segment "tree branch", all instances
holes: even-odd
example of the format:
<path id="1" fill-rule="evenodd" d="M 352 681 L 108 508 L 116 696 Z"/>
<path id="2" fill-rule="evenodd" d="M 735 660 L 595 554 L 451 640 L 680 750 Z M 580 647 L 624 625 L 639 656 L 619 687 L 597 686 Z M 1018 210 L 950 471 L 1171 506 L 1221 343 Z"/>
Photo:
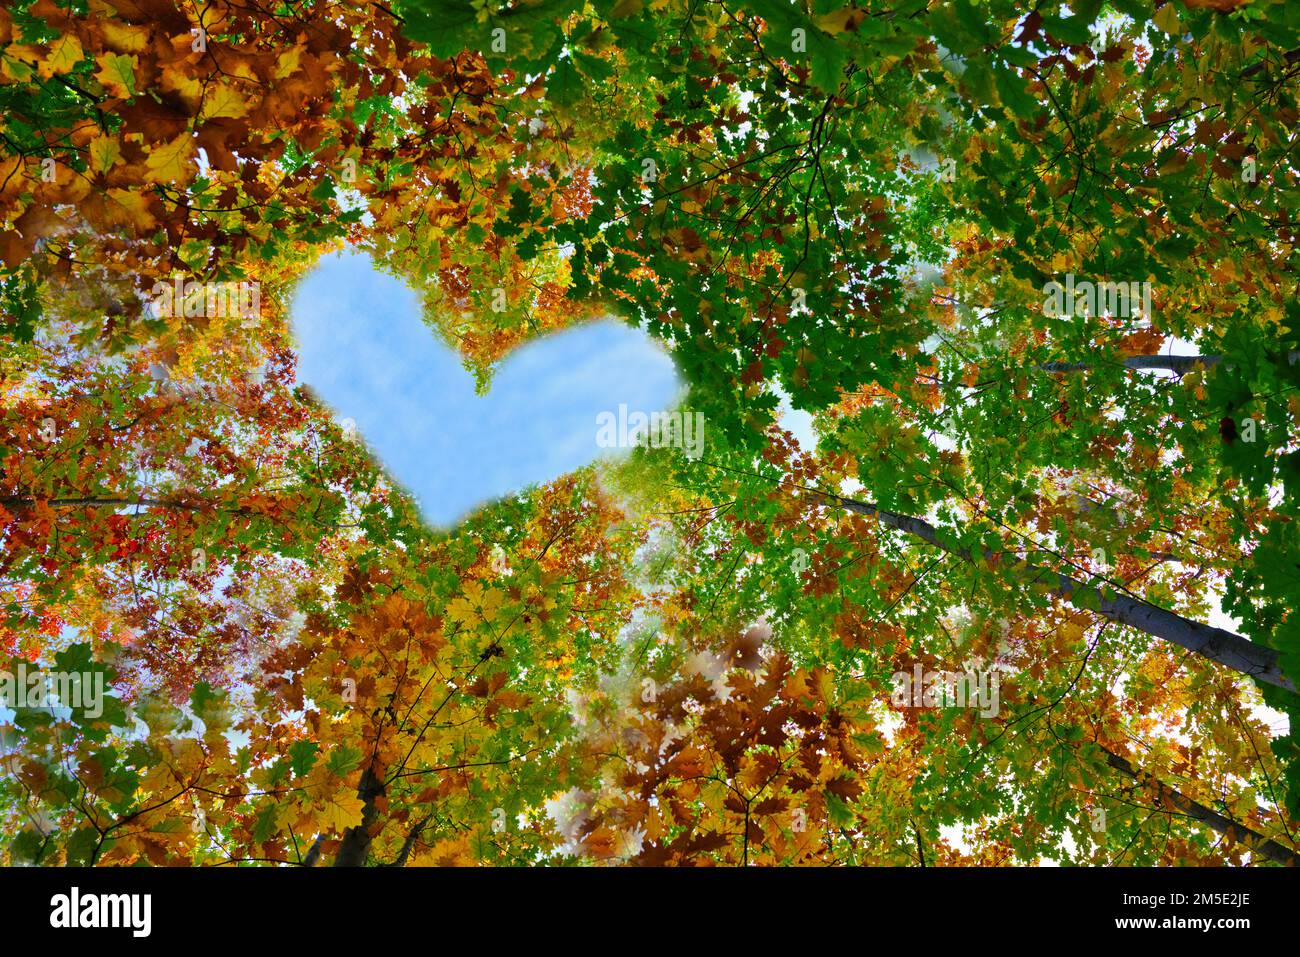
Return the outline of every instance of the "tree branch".
<path id="1" fill-rule="evenodd" d="M 1080 582 L 1064 574 L 1028 565 L 1016 570 L 1016 576 L 1029 583 L 1055 581 L 1050 592 L 1081 609 L 1093 611 L 1108 619 L 1170 642 L 1208 659 L 1261 681 L 1295 692 L 1295 683 L 1281 672 L 1278 652 L 1228 631 L 1194 621 L 1130 596 L 1117 594 L 1108 597 L 1097 588 Z M 870 504 L 824 492 L 815 492 L 827 502 L 856 513 L 873 516 L 886 525 L 909 534 L 973 564 L 978 560 L 969 550 L 955 548 L 941 540 L 935 527 L 921 519 L 884 510 Z M 982 557 L 987 561 L 1001 557 L 990 549 Z"/>
<path id="2" fill-rule="evenodd" d="M 1222 834 L 1229 840 L 1244 844 L 1254 853 L 1280 864 L 1295 867 L 1300 861 L 1296 852 L 1241 823 L 1216 812 L 1167 785 L 1152 775 L 1136 767 L 1128 760 L 1098 745 L 1107 756 L 1107 763 L 1113 768 L 1155 793 L 1158 805 L 1165 808 L 1171 807 Z"/>

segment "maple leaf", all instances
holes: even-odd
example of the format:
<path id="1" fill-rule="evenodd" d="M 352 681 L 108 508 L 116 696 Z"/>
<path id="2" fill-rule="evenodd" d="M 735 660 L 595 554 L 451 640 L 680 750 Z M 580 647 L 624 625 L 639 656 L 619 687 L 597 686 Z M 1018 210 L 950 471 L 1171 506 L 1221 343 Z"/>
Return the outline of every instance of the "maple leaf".
<path id="1" fill-rule="evenodd" d="M 82 60 L 84 53 L 80 40 L 75 34 L 65 34 L 52 42 L 48 54 L 38 63 L 38 73 L 47 79 L 56 75 L 67 74 Z"/>
<path id="2" fill-rule="evenodd" d="M 104 173 L 111 169 L 119 160 L 121 153 L 120 146 L 116 137 L 106 136 L 100 136 L 92 140 L 89 146 L 90 166 L 92 170 L 98 173 Z"/>
<path id="3" fill-rule="evenodd" d="M 7 732 L 0 798 L 6 862 L 47 864 L 312 863 L 309 847 L 351 863 L 488 864 L 587 860 L 664 864 L 1107 864 L 1293 863 L 1300 751 L 1257 714 L 1259 695 L 1297 724 L 1300 456 L 1291 446 L 1297 412 L 1289 170 L 1297 115 L 1285 82 L 1296 58 L 1288 5 L 1200 0 L 1095 23 L 1098 5 L 1024 12 L 1009 0 L 931 5 L 885 20 L 849 4 L 692 5 L 687 46 L 677 3 L 402 4 L 211 11 L 208 51 L 192 49 L 192 13 L 173 3 L 38 4 L 0 14 L 0 70 L 10 95 L 0 159 L 0 327 L 7 371 L 0 386 L 0 645 L 25 661 L 45 660 L 71 630 L 94 636 L 68 668 L 112 660 L 131 713 L 24 720 Z M 430 320 L 486 385 L 496 364 L 533 337 L 611 312 L 663 339 L 708 417 L 707 462 L 650 447 L 481 509 L 452 534 L 430 533 L 404 494 L 295 382 L 288 289 L 341 241 L 418 287 Z M 264 315 L 251 324 L 147 310 L 142 290 L 218 277 L 259 281 Z M 998 708 L 928 707 L 890 686 L 913 671 L 1000 676 Z M 1048 316 L 1045 284 L 1067 280 L 1096 301 Z M 507 57 L 463 31 L 500 22 L 510 38 Z M 786 402 L 815 423 L 814 443 L 787 430 Z M 1239 635 L 1198 624 L 1220 603 Z M 659 540 L 673 542 L 664 561 L 637 559 Z M 559 792 L 582 813 L 549 815 Z"/>
<path id="4" fill-rule="evenodd" d="M 199 118 L 205 120 L 221 117 L 236 118 L 243 116 L 248 112 L 249 104 L 246 98 L 237 91 L 233 85 L 226 83 L 215 83 L 204 92 Z"/>
<path id="5" fill-rule="evenodd" d="M 168 143 L 154 146 L 149 151 L 146 161 L 147 175 L 152 182 L 172 183 L 187 181 L 193 172 L 192 162 L 194 150 L 193 137 L 188 133 L 181 133 Z"/>
<path id="6" fill-rule="evenodd" d="M 340 793 L 331 798 L 320 811 L 319 818 L 322 825 L 336 833 L 342 833 L 350 828 L 359 826 L 363 820 L 364 802 L 355 794 Z"/>
<path id="7" fill-rule="evenodd" d="M 138 64 L 137 56 L 107 52 L 99 55 L 95 60 L 101 67 L 94 75 L 112 96 L 125 99 L 135 95 L 135 69 Z"/>

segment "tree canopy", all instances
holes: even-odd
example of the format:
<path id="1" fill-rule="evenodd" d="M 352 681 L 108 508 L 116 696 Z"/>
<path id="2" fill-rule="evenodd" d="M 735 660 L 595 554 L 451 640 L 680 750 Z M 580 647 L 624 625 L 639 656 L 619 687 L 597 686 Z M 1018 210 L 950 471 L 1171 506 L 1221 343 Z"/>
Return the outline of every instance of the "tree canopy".
<path id="1" fill-rule="evenodd" d="M 505 0 L 211 0 L 16 0 L 0 10 L 0 635 L 8 673 L 43 668 L 112 687 L 99 707 L 17 708 L 0 728 L 2 860 L 38 864 L 1295 864 L 1300 817 L 1300 529 L 1300 365 L 1295 239 L 1300 6 L 1281 0 L 1081 0 L 1025 6 L 1005 0 Z M 430 529 L 405 491 L 298 379 L 289 310 L 295 285 L 330 250 L 357 248 L 419 293 L 430 332 L 456 348 L 485 391 L 502 359 L 536 336 L 611 314 L 667 346 L 709 431 L 703 457 L 647 446 L 484 506 L 453 530 Z M 157 309 L 157 297 L 176 283 L 257 284 L 255 310 Z M 979 708 L 900 693 L 900 675 L 981 675 Z M 813 415 L 815 449 L 783 427 L 783 404 Z"/>

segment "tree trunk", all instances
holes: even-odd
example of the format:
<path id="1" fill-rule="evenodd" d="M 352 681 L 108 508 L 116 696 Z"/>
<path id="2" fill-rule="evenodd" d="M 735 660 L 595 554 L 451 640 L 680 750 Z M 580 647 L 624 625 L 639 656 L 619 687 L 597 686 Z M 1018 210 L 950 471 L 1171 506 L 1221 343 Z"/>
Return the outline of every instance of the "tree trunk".
<path id="1" fill-rule="evenodd" d="M 319 859 L 326 834 L 322 833 L 317 835 L 302 863 L 306 867 L 314 867 Z"/>
<path id="2" fill-rule="evenodd" d="M 358 795 L 363 801 L 362 823 L 347 830 L 344 835 L 333 866 L 337 867 L 354 866 L 363 866 L 368 859 L 372 838 L 371 829 L 378 816 L 376 799 L 384 794 L 384 786 L 381 778 L 376 775 L 373 766 L 368 768 L 362 776 L 358 790 Z"/>
<path id="3" fill-rule="evenodd" d="M 1080 608 L 1094 611 L 1108 619 L 1170 642 L 1213 661 L 1261 681 L 1292 691 L 1296 690 L 1293 681 L 1281 672 L 1278 652 L 1225 630 L 1193 621 L 1135 598 L 1119 594 L 1107 599 L 1099 589 L 1082 583 L 1062 573 L 1026 565 L 1014 573 L 1025 582 L 1054 581 L 1052 593 Z M 854 512 L 873 516 L 884 524 L 923 540 L 968 562 L 976 561 L 968 550 L 954 550 L 940 541 L 936 529 L 922 519 L 890 512 L 870 504 L 826 493 L 817 493 L 830 503 Z M 987 552 L 984 557 L 989 560 L 998 557 L 997 552 Z"/>
<path id="4" fill-rule="evenodd" d="M 1296 852 L 1248 827 L 1215 811 L 1184 795 L 1146 772 L 1134 767 L 1129 761 L 1103 747 L 1109 765 L 1156 794 L 1158 806 L 1171 807 L 1222 834 L 1229 840 L 1244 844 L 1254 853 L 1280 864 L 1295 867 L 1298 861 Z"/>
<path id="5" fill-rule="evenodd" d="M 1198 363 L 1208 367 L 1218 364 L 1222 359 L 1218 356 L 1141 355 L 1128 357 L 1121 362 L 1124 367 L 1132 370 L 1161 369 L 1172 371 L 1181 374 L 1192 371 Z M 1096 363 L 1082 362 L 1053 362 L 1041 364 L 1038 368 L 1048 372 L 1070 372 L 1083 371 L 1093 367 Z"/>
<path id="6" fill-rule="evenodd" d="M 1208 368 L 1221 362 L 1221 356 L 1173 355 L 1157 355 L 1131 356 L 1122 360 L 1122 365 L 1130 370 L 1162 369 L 1182 374 L 1192 371 L 1198 363 Z M 1072 372 L 1083 371 L 1095 366 L 1095 363 L 1083 362 L 1053 362 L 1039 365 L 1038 369 L 1049 372 Z M 1287 363 L 1294 364 L 1300 360 L 1300 350 L 1287 353 Z"/>
<path id="7" fill-rule="evenodd" d="M 433 813 L 431 812 L 415 824 L 410 830 L 395 861 L 391 864 L 382 866 L 404 867 L 420 834 L 428 823 L 433 817 Z"/>

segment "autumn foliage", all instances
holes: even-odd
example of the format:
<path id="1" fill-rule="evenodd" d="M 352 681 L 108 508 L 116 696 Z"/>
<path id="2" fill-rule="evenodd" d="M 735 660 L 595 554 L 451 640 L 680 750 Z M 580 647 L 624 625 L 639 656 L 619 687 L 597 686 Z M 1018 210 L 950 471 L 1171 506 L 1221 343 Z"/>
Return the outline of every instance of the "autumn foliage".
<path id="1" fill-rule="evenodd" d="M 6 662 L 101 677 L 111 691 L 98 708 L 0 710 L 0 813 L 5 863 L 356 865 L 1294 864 L 1300 799 L 1300 619 L 1299 309 L 1294 278 L 1299 25 L 1285 1 L 1016 3 L 654 0 L 183 2 L 176 0 L 20 0 L 0 10 L 0 642 Z M 484 391 L 511 350 L 548 332 L 611 314 L 667 345 L 710 432 L 703 460 L 649 447 L 485 505 L 450 532 L 427 528 L 411 499 L 298 379 L 289 312 L 293 289 L 327 251 L 353 247 L 418 291 L 429 330 L 456 348 Z M 252 315 L 159 313 L 155 291 L 176 281 L 258 283 L 261 307 Z M 996 674 L 996 708 L 944 707 L 899 696 L 899 673 Z M 1044 287 L 1077 280 L 1148 284 L 1151 307 L 1046 313 Z M 783 428 L 783 402 L 813 415 L 815 449 Z"/>

